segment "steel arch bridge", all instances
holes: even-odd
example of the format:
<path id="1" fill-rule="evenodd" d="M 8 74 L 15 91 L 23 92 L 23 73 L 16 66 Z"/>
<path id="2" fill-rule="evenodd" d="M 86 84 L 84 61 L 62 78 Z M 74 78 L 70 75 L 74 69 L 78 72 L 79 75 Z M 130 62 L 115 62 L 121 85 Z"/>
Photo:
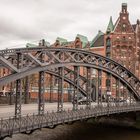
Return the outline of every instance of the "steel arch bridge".
<path id="1" fill-rule="evenodd" d="M 120 82 L 124 84 L 129 91 L 131 95 L 135 98 L 136 102 L 140 100 L 140 82 L 138 78 L 128 70 L 124 67 L 116 62 L 110 59 L 97 54 L 91 52 L 78 49 L 66 48 L 65 47 L 61 48 L 50 48 L 38 47 L 36 48 L 27 48 L 9 49 L 0 51 L 0 65 L 1 67 L 10 69 L 11 73 L 10 74 L 0 78 L 0 86 L 1 86 L 13 81 L 16 81 L 16 87 L 17 97 L 16 104 L 17 102 L 16 114 L 20 113 L 20 97 L 19 97 L 21 89 L 21 79 L 35 73 L 39 72 L 39 93 L 40 97 L 39 110 L 40 113 L 43 112 L 43 106 L 42 99 L 43 101 L 44 84 L 44 80 L 45 72 L 54 75 L 58 77 L 58 95 L 59 93 L 58 103 L 59 103 L 58 107 L 61 111 L 62 107 L 63 81 L 67 82 L 75 87 L 74 98 L 78 97 L 76 95 L 79 90 L 83 95 L 87 97 L 87 100 L 90 100 L 91 88 L 93 87 L 91 81 L 91 73 L 92 69 L 96 69 L 98 72 L 98 78 L 100 79 L 103 71 L 109 75 L 109 74 Z M 79 71 L 80 67 L 86 67 L 87 71 L 86 77 L 80 75 Z M 100 91 L 101 81 L 98 85 L 98 92 Z M 28 92 L 29 89 L 25 90 Z"/>
<path id="2" fill-rule="evenodd" d="M 16 118 L 21 118 L 21 102 L 22 86 L 21 82 L 23 78 L 26 78 L 26 92 L 29 93 L 29 76 L 36 73 L 39 73 L 39 80 L 38 85 L 39 89 L 38 96 L 39 101 L 38 104 L 38 115 L 44 115 L 44 102 L 45 80 L 45 75 L 46 73 L 54 76 L 58 78 L 58 105 L 57 112 L 63 112 L 63 83 L 66 82 L 74 88 L 73 99 L 72 103 L 73 105 L 73 111 L 78 111 L 78 95 L 79 93 L 86 97 L 87 112 L 91 107 L 91 96 L 93 89 L 97 88 L 96 99 L 100 103 L 102 99 L 98 95 L 102 93 L 102 73 L 106 74 L 109 81 L 113 77 L 116 81 L 116 89 L 119 93 L 120 85 L 121 84 L 126 88 L 129 93 L 129 99 L 131 104 L 131 99 L 136 100 L 134 101 L 139 102 L 140 98 L 140 80 L 132 73 L 124 67 L 116 62 L 110 59 L 86 50 L 68 48 L 64 47 L 60 48 L 46 47 L 38 47 L 34 48 L 23 48 L 0 50 L 0 67 L 9 69 L 10 73 L 0 78 L 0 86 L 2 86 L 12 82 L 16 82 L 16 92 L 15 115 Z M 114 107 L 111 113 L 116 113 L 121 111 L 124 112 L 129 110 L 131 111 L 140 109 L 139 107 L 135 108 L 129 108 L 121 107 L 123 108 L 116 107 L 114 111 Z M 98 82 L 97 87 L 93 84 L 91 75 L 94 68 L 97 72 L 97 80 Z M 105 114 L 111 114 L 106 107 L 104 112 L 100 112 L 100 115 Z M 83 67 L 86 71 L 86 75 L 82 75 L 80 71 Z M 97 115 L 94 110 L 92 115 L 88 112 L 89 117 L 92 116 Z M 8 122 L 8 125 L 2 124 L 6 127 L 4 131 L 6 131 L 8 126 L 10 122 Z M 107 85 L 107 90 L 109 90 L 111 85 Z M 60 115 L 54 114 L 58 117 Z M 64 113 L 65 116 L 68 113 Z M 33 116 L 30 117 L 33 118 Z M 19 120 L 24 121 L 25 120 Z M 62 120 L 60 121 L 66 121 Z"/>

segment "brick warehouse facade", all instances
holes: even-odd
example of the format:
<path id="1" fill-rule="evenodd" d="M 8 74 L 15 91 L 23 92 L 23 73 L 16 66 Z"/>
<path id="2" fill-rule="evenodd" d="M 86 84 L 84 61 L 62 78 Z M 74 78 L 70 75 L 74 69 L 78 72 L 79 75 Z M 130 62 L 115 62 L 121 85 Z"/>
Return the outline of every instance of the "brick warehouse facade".
<path id="1" fill-rule="evenodd" d="M 104 33 L 100 31 L 98 33 L 92 41 L 88 41 L 88 37 L 78 34 L 77 35 L 74 41 L 67 41 L 66 39 L 58 37 L 55 42 L 51 45 L 46 41 L 44 39 L 40 41 L 39 46 L 52 47 L 58 47 L 63 46 L 73 48 L 78 48 L 92 51 L 93 52 L 110 58 L 116 61 L 121 64 L 132 72 L 138 77 L 140 78 L 140 22 L 138 19 L 136 23 L 137 24 L 131 24 L 129 20 L 129 14 L 127 10 L 127 4 L 123 2 L 121 9 L 121 11 L 118 18 L 115 23 L 114 25 L 111 16 L 107 28 L 105 33 Z M 116 84 L 113 78 L 109 81 L 115 86 L 113 87 L 108 86 L 107 82 L 110 76 L 103 73 L 102 78 L 102 92 L 104 93 L 108 90 L 112 91 L 112 93 L 114 93 L 116 89 Z M 37 90 L 38 82 L 38 74 L 33 74 L 35 75 L 30 76 L 30 87 L 31 97 L 36 98 L 37 98 L 36 94 L 38 89 Z M 49 88 L 50 84 L 50 80 L 53 79 L 53 85 L 54 89 L 56 88 L 57 84 L 57 79 L 47 74 L 46 75 L 46 93 L 45 97 L 48 101 L 50 99 Z M 1 93 L 3 93 L 10 92 L 10 88 L 11 84 L 9 84 L 9 85 L 1 87 Z M 0 75 L 1 77 L 11 72 L 6 69 L 0 69 Z M 95 69 L 92 73 L 92 76 L 94 80 L 95 78 L 95 83 L 96 85 L 96 80 L 97 72 Z M 80 68 L 80 74 L 84 76 L 86 72 L 85 68 Z M 37 47 L 38 45 L 29 43 L 27 43 L 26 47 Z M 55 97 L 54 101 L 55 100 L 57 100 L 57 95 L 56 97 L 57 90 L 54 90 L 54 92 L 51 98 Z M 68 98 L 67 91 L 65 91 L 65 101 Z M 65 82 L 64 82 L 64 86 L 67 90 L 68 86 Z"/>

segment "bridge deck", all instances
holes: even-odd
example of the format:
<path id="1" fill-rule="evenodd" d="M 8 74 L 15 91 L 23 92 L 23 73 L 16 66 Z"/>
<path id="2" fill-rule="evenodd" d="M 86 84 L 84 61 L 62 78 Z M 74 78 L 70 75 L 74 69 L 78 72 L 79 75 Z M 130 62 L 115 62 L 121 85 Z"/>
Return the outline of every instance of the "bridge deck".
<path id="1" fill-rule="evenodd" d="M 24 132 L 28 132 L 33 130 L 45 127 L 52 127 L 56 125 L 66 123 L 84 119 L 88 119 L 94 117 L 108 115 L 118 113 L 135 111 L 139 111 L 140 109 L 140 105 L 135 105 L 137 104 L 129 106 L 114 106 L 106 107 L 108 106 L 103 107 L 99 106 L 92 106 L 91 109 L 87 109 L 86 107 L 76 110 L 78 111 L 69 110 L 61 112 L 54 112 L 46 113 L 43 115 L 38 115 L 38 114 L 22 116 L 18 118 L 14 118 L 14 117 L 7 119 L 1 119 L 0 124 L 0 137 L 10 136 L 13 134 Z"/>
<path id="2" fill-rule="evenodd" d="M 0 118 L 13 117 L 15 112 L 14 113 L 15 109 L 15 105 L 2 105 L 4 106 L 0 106 Z M 38 104 L 34 103 L 35 104 L 31 103 L 33 104 L 23 104 L 21 109 L 22 109 L 21 113 L 23 114 L 21 115 L 28 115 L 26 114 L 31 115 L 34 113 L 37 114 L 38 112 Z M 45 103 L 45 113 L 54 111 L 55 113 L 57 110 L 57 104 L 56 102 L 54 103 Z M 73 105 L 71 104 L 73 103 L 67 102 L 65 103 L 63 103 L 64 110 L 72 110 Z M 79 105 L 79 107 L 77 108 L 85 107 L 85 105 Z M 92 107 L 93 106 L 97 105 L 97 103 L 92 103 Z M 102 104 L 105 105 L 105 103 Z"/>

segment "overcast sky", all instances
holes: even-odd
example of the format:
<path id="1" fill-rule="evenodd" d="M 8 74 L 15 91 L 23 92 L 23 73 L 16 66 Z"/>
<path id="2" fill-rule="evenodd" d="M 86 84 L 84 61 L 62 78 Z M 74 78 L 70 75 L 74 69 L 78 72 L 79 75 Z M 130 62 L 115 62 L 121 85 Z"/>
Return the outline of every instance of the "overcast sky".
<path id="1" fill-rule="evenodd" d="M 0 49 L 16 47 L 22 47 L 28 42 L 36 42 L 44 37 L 49 42 L 53 43 L 58 36 L 63 37 L 69 40 L 69 41 L 74 40 L 77 33 L 87 36 L 89 40 L 93 39 L 99 30 L 105 32 L 110 16 L 114 17 L 113 18 L 113 22 L 115 22 L 121 10 L 121 3 L 126 2 L 128 5 L 128 10 L 130 14 L 130 19 L 131 23 L 135 23 L 138 18 L 140 18 L 140 1 L 138 0 L 80 0 L 0 0 Z"/>

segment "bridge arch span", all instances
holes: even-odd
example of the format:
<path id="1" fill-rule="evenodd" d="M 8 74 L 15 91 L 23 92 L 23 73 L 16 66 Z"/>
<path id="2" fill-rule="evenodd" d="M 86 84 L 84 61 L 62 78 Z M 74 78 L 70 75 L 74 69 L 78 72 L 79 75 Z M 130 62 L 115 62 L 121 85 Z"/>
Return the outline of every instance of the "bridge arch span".
<path id="1" fill-rule="evenodd" d="M 127 87 L 132 93 L 136 99 L 136 100 L 140 100 L 140 82 L 138 78 L 132 73 L 124 67 L 116 62 L 110 59 L 97 54 L 93 53 L 92 52 L 78 49 L 66 48 L 65 47 L 61 48 L 43 48 L 45 47 L 39 48 L 40 47 L 36 48 L 22 48 L 16 49 L 4 50 L 0 51 L 1 58 L 1 66 L 12 69 L 13 73 L 7 76 L 0 78 L 0 85 L 3 85 L 9 82 L 11 82 L 37 72 L 49 70 L 56 68 L 65 67 L 76 66 L 80 67 L 80 66 L 84 67 L 88 67 L 103 71 L 108 74 L 110 74 L 121 81 L 121 82 L 127 86 Z M 11 64 L 11 59 L 17 57 L 17 54 L 22 56 L 22 60 L 18 61 L 16 58 L 14 63 L 12 62 Z M 15 66 L 15 63 L 21 65 L 23 64 L 23 68 L 19 68 Z M 44 56 L 43 61 L 39 60 L 41 55 L 43 55 Z M 8 62 L 7 66 L 6 62 Z M 33 62 L 31 63 L 28 62 Z"/>

